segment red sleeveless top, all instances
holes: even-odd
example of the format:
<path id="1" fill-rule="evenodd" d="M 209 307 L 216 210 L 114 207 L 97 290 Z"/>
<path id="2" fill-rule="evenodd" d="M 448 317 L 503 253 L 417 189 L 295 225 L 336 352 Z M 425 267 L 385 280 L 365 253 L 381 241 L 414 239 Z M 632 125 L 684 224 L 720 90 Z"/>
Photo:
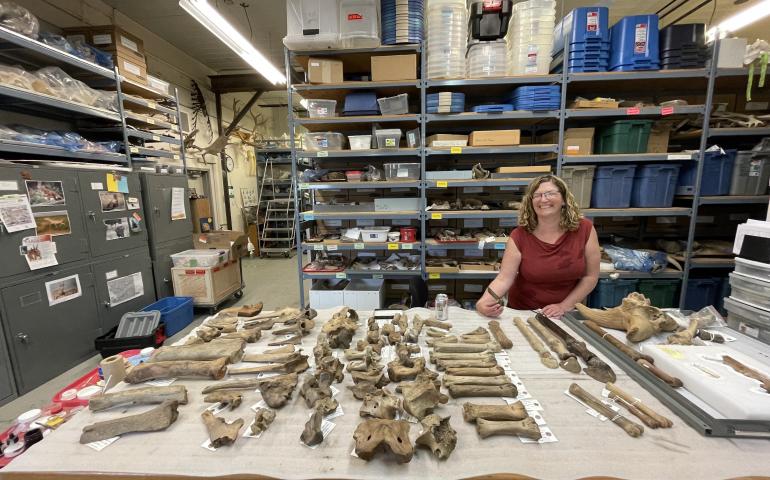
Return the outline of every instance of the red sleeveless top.
<path id="1" fill-rule="evenodd" d="M 554 244 L 543 242 L 522 227 L 517 227 L 512 231 L 511 236 L 521 254 L 521 260 L 518 273 L 509 292 L 507 307 L 520 310 L 538 309 L 550 304 L 560 303 L 573 289 L 586 272 L 585 255 L 585 247 L 592 229 L 592 222 L 586 219 L 580 219 L 577 231 L 564 233 Z"/>

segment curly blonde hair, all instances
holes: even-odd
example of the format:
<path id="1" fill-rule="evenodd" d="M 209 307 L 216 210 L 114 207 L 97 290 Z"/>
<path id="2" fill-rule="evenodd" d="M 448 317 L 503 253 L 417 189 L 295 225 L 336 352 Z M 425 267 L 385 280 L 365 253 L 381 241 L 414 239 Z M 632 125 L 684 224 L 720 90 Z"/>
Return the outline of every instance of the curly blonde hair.
<path id="1" fill-rule="evenodd" d="M 559 226 L 566 231 L 576 231 L 579 226 L 579 222 L 582 215 L 573 194 L 569 190 L 565 182 L 559 176 L 548 174 L 537 177 L 529 184 L 523 197 L 521 206 L 519 212 L 518 224 L 523 227 L 529 232 L 532 233 L 538 225 L 537 215 L 534 210 L 533 203 L 533 194 L 541 184 L 548 182 L 552 183 L 556 186 L 564 200 Z"/>

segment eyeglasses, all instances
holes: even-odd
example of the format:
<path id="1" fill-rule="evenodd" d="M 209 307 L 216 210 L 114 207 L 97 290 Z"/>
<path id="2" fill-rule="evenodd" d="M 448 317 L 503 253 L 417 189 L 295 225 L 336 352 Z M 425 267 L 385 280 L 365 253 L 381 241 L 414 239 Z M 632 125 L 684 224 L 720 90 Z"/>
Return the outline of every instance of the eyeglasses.
<path id="1" fill-rule="evenodd" d="M 548 191 L 546 192 L 538 193 L 534 193 L 532 197 L 534 199 L 539 199 L 541 198 L 545 200 L 550 200 L 548 199 L 556 198 L 560 195 L 560 191 Z"/>

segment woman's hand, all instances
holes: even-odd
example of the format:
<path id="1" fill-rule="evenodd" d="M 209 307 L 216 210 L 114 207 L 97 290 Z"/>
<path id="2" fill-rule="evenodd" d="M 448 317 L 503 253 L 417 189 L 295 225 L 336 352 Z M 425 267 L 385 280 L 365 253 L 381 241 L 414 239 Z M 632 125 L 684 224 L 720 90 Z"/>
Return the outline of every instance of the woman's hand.
<path id="1" fill-rule="evenodd" d="M 572 309 L 567 307 L 560 303 L 558 304 L 551 304 L 544 307 L 541 310 L 543 314 L 550 318 L 560 318 L 568 311 Z"/>
<path id="2" fill-rule="evenodd" d="M 493 299 L 488 298 L 488 295 L 484 295 L 476 304 L 476 310 L 483 315 L 490 317 L 499 317 L 503 311 L 503 307 Z"/>

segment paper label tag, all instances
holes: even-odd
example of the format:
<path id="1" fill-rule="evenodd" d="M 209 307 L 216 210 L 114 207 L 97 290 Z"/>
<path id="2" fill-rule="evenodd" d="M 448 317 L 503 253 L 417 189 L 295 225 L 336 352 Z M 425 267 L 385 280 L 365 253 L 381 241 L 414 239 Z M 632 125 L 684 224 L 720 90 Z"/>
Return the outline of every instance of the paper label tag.
<path id="1" fill-rule="evenodd" d="M 326 247 L 328 251 L 337 251 L 338 249 L 338 245 L 329 245 Z"/>
<path id="2" fill-rule="evenodd" d="M 431 279 L 439 279 L 441 278 L 441 274 L 439 273 L 429 273 L 428 278 Z"/>
<path id="3" fill-rule="evenodd" d="M 674 107 L 672 106 L 668 106 L 666 107 L 662 107 L 660 111 L 660 113 L 663 117 L 664 116 L 670 115 L 674 113 Z"/>
<path id="4" fill-rule="evenodd" d="M 411 243 L 404 243 L 400 244 L 401 249 L 408 250 L 412 250 L 413 248 L 413 244 Z"/>
<path id="5" fill-rule="evenodd" d="M 340 279 L 346 279 L 347 277 L 346 273 L 342 272 L 338 272 L 337 274 L 336 272 L 335 278 Z"/>
<path id="6" fill-rule="evenodd" d="M 446 181 L 438 181 L 437 180 L 436 185 L 438 188 L 447 188 L 448 186 L 448 182 Z"/>
<path id="7" fill-rule="evenodd" d="M 106 272 L 105 276 L 106 280 L 110 280 L 116 278 L 117 278 L 118 274 L 117 270 L 112 270 L 114 271 Z"/>
<path id="8" fill-rule="evenodd" d="M 121 437 L 116 436 L 104 440 L 93 442 L 86 444 L 89 447 L 97 451 L 101 451 L 102 450 L 116 441 Z"/>
<path id="9" fill-rule="evenodd" d="M 153 125 L 156 123 L 154 118 L 150 117 L 147 117 L 146 119 L 146 123 Z"/>
<path id="10" fill-rule="evenodd" d="M 458 146 L 453 146 L 455 147 L 450 147 L 450 154 L 461 154 L 463 150 L 463 148 Z"/>
<path id="11" fill-rule="evenodd" d="M 92 43 L 95 45 L 108 45 L 112 43 L 112 38 L 110 34 L 100 34 L 98 35 L 93 35 L 92 38 Z"/>
<path id="12" fill-rule="evenodd" d="M 306 221 L 310 221 L 314 220 L 314 214 L 304 214 L 304 218 Z"/>
<path id="13" fill-rule="evenodd" d="M 120 38 L 120 43 L 127 48 L 135 52 L 139 53 L 139 49 L 137 43 L 126 37 L 121 35 Z"/>
<path id="14" fill-rule="evenodd" d="M 18 183 L 15 181 L 0 181 L 0 191 L 18 191 L 19 189 Z"/>
<path id="15" fill-rule="evenodd" d="M 432 213 L 431 215 L 431 219 L 434 220 L 441 220 L 443 217 L 444 216 L 440 213 Z"/>
<path id="16" fill-rule="evenodd" d="M 103 191 L 104 189 L 103 183 L 96 182 L 92 182 L 91 185 L 91 189 L 97 191 Z"/>
<path id="17" fill-rule="evenodd" d="M 141 74 L 141 70 L 139 66 L 129 62 L 125 61 L 123 61 L 123 66 L 126 71 L 136 76 L 140 76 Z"/>
<path id="18" fill-rule="evenodd" d="M 389 250 L 398 250 L 399 248 L 399 244 L 397 243 L 388 243 L 387 248 Z"/>
<path id="19" fill-rule="evenodd" d="M 589 32 L 593 32 L 598 31 L 599 21 L 599 11 L 587 11 L 586 26 L 586 30 Z"/>
<path id="20" fill-rule="evenodd" d="M 321 158 L 326 157 L 328 157 L 328 151 L 320 151 L 318 152 L 317 153 L 317 157 Z"/>
<path id="21" fill-rule="evenodd" d="M 313 245 L 313 250 L 316 251 L 323 251 L 324 249 L 324 245 L 322 244 L 317 244 Z"/>
<path id="22" fill-rule="evenodd" d="M 131 154 L 132 153 L 138 153 L 140 148 L 133 146 L 129 148 Z"/>
<path id="23" fill-rule="evenodd" d="M 648 34 L 647 36 L 648 29 L 648 25 L 645 23 L 636 24 L 635 30 L 634 45 L 634 54 L 644 54 L 647 52 Z"/>
<path id="24" fill-rule="evenodd" d="M 355 243 L 354 245 L 354 249 L 359 250 L 361 250 L 365 248 L 365 244 L 363 243 Z"/>
<path id="25" fill-rule="evenodd" d="M 690 154 L 668 154 L 667 157 L 668 160 L 688 160 L 692 159 L 692 155 Z"/>
<path id="26" fill-rule="evenodd" d="M 640 108 L 636 107 L 631 107 L 626 109 L 626 115 L 639 115 L 640 113 Z"/>
<path id="27" fill-rule="evenodd" d="M 176 381 L 176 378 L 171 378 L 167 379 L 160 379 L 152 380 L 145 382 L 143 382 L 147 385 L 158 387 L 162 387 L 171 385 L 172 383 Z"/>
<path id="28" fill-rule="evenodd" d="M 147 102 L 147 107 L 153 109 L 157 108 L 157 106 L 156 102 L 149 100 Z"/>

